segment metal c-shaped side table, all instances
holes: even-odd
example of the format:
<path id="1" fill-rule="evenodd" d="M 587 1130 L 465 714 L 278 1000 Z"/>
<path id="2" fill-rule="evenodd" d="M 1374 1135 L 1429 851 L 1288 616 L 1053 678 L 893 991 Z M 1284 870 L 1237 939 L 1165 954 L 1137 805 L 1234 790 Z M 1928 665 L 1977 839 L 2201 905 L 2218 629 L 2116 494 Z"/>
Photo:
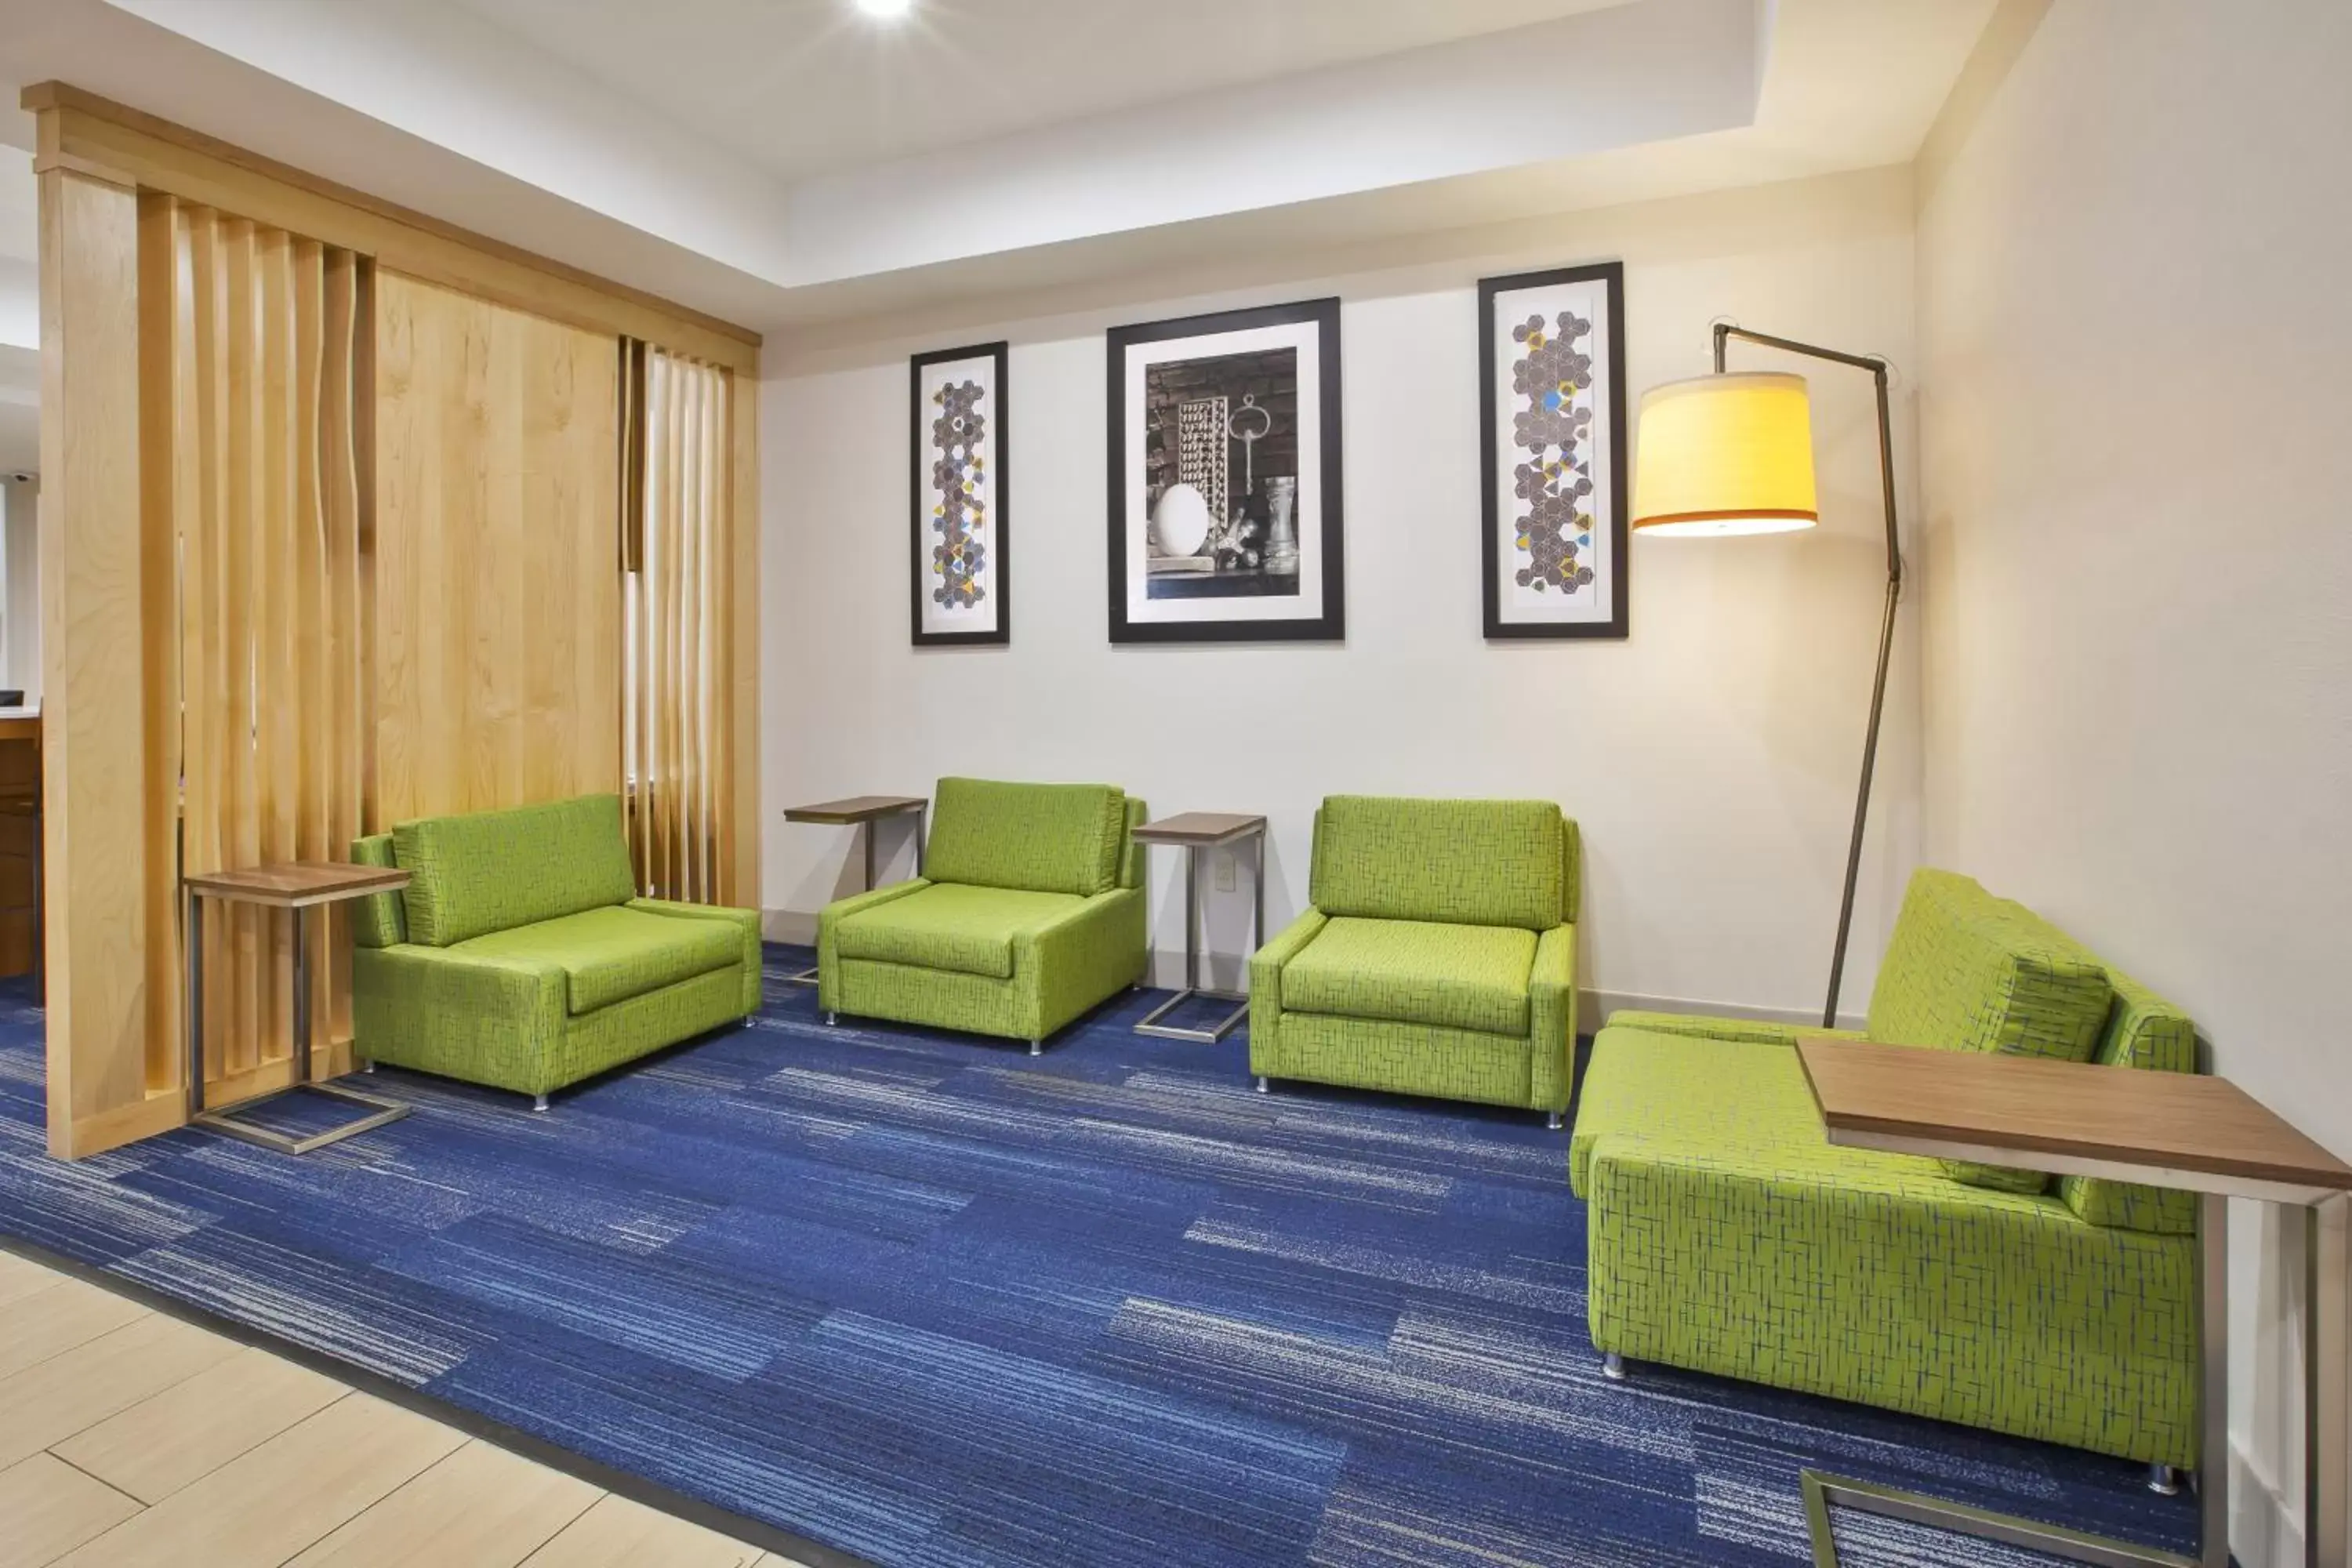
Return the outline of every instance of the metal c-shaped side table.
<path id="1" fill-rule="evenodd" d="M 339 863 L 299 862 L 187 875 L 184 879 L 185 900 L 187 1108 L 190 1122 L 289 1154 L 302 1154 L 407 1116 L 410 1108 L 403 1103 L 312 1079 L 310 966 L 306 935 L 307 915 L 313 907 L 402 889 L 411 879 L 407 870 Z M 370 1109 L 373 1113 L 320 1133 L 297 1137 L 234 1118 L 278 1095 L 266 1095 L 215 1111 L 206 1110 L 205 1102 L 203 909 L 206 899 L 288 910 L 291 921 L 292 1019 L 292 1078 L 284 1094 L 300 1087 Z"/>
<path id="2" fill-rule="evenodd" d="M 2305 1385 L 2305 1562 L 2312 1568 L 2343 1568 L 2352 1558 L 2345 1445 L 2352 1373 L 2347 1372 L 2347 1218 L 2352 1216 L 2352 1168 L 2223 1079 L 1979 1053 L 1914 1048 L 1803 1035 L 1798 1057 L 1831 1144 L 2151 1184 L 2199 1194 L 2197 1279 L 2200 1424 L 2200 1547 L 2188 1556 L 1818 1471 L 1801 1477 L 1817 1568 L 1836 1568 L 1831 1510 L 1841 1506 L 2108 1568 L 2228 1568 L 2227 1199 L 2264 1201 L 2295 1214 L 2305 1237 L 2306 1296 L 2303 1324 Z"/>
<path id="3" fill-rule="evenodd" d="M 877 873 L 874 823 L 882 818 L 911 813 L 916 816 L 917 876 L 923 871 L 927 796 L 864 795 L 789 808 L 783 813 L 786 821 L 856 826 L 863 856 L 866 891 L 874 889 Z M 817 984 L 818 970 L 814 967 L 786 977 L 791 984 Z"/>
<path id="4" fill-rule="evenodd" d="M 1138 843 L 1179 845 L 1186 850 L 1186 986 L 1132 1026 L 1137 1034 L 1202 1043 L 1217 1043 L 1246 1016 L 1249 1005 L 1244 994 L 1212 991 L 1201 985 L 1199 852 L 1251 839 L 1254 850 L 1253 889 L 1254 900 L 1252 951 L 1265 939 L 1264 846 L 1266 818 L 1262 816 L 1192 812 L 1147 824 L 1132 830 Z M 1159 1021 L 1196 995 L 1236 1003 L 1234 1009 L 1208 1028 L 1181 1027 Z"/>

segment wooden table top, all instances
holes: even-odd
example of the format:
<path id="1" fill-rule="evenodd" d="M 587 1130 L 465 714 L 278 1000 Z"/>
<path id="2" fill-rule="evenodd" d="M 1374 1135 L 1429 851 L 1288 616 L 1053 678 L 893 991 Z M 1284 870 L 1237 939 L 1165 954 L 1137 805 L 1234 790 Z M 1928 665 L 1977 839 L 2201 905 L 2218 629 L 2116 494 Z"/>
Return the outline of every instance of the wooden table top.
<path id="1" fill-rule="evenodd" d="M 2137 1166 L 2151 1173 L 2200 1174 L 2338 1191 L 2352 1190 L 2352 1168 L 2224 1079 L 1974 1052 L 1959 1052 L 1801 1036 L 1797 1045 L 1801 1063 L 1832 1142 L 1898 1150 L 1906 1142 L 1961 1144 L 2017 1153 L 2019 1165 L 2032 1169 L 2036 1154 Z"/>
<path id="2" fill-rule="evenodd" d="M 787 821 L 843 825 L 859 824 L 881 817 L 928 807 L 928 797 L 898 795 L 863 795 L 787 808 L 783 814 Z"/>
<path id="3" fill-rule="evenodd" d="M 199 895 L 223 900 L 293 908 L 326 903 L 404 889 L 411 878 L 405 869 L 340 863 L 294 862 L 186 876 L 185 885 Z"/>
<path id="4" fill-rule="evenodd" d="M 1186 812 L 1150 822 L 1133 829 L 1133 837 L 1143 841 L 1180 845 L 1208 845 L 1220 843 L 1265 828 L 1266 819 L 1264 816 L 1202 812 Z"/>

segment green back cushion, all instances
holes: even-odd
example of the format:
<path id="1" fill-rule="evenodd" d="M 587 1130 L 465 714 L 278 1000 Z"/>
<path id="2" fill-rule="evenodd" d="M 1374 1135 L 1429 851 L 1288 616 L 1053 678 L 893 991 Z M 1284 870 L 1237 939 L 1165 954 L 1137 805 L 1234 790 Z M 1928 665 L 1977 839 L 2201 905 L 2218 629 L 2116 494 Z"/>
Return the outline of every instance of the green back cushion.
<path id="1" fill-rule="evenodd" d="M 2186 1014 L 2128 976 L 2111 969 L 2107 971 L 2114 994 L 2107 1024 L 2093 1059 L 2102 1065 L 2156 1071 L 2195 1072 L 2197 1057 L 2194 1026 Z M 2058 1194 L 2074 1214 L 2090 1223 L 2158 1234 L 2191 1235 L 2196 1227 L 2197 1200 L 2195 1194 L 2078 1175 L 2059 1177 Z"/>
<path id="2" fill-rule="evenodd" d="M 396 825 L 393 835 L 396 862 L 412 875 L 402 899 L 410 942 L 442 948 L 485 934 L 629 900 L 635 893 L 617 795 L 601 795 L 495 811 L 425 818 Z"/>
<path id="3" fill-rule="evenodd" d="M 351 901 L 352 939 L 356 947 L 381 948 L 404 943 L 407 939 L 402 893 L 391 892 L 373 895 Z M 353 840 L 350 855 L 353 864 L 391 868 L 396 865 L 393 835 L 382 834 Z"/>
<path id="4" fill-rule="evenodd" d="M 2112 992 L 2105 966 L 2080 946 L 2015 904 L 1991 896 L 1970 878 L 1925 868 L 1913 876 L 1872 997 L 1866 1032 L 1874 1040 L 1959 1050 L 1991 1051 L 2080 1062 L 2089 1059 L 2106 1023 Z M 2039 1173 L 1946 1161 L 1946 1170 L 1963 1182 L 2009 1191 L 2040 1193 L 2049 1179 Z"/>
<path id="5" fill-rule="evenodd" d="M 1327 796 L 1316 818 L 1309 901 L 1327 915 L 1475 925 L 1513 926 L 1540 931 L 1576 919 L 1579 842 L 1575 826 L 1550 802 Z"/>
<path id="6" fill-rule="evenodd" d="M 932 880 L 1092 897 L 1119 885 L 1127 840 L 1128 801 L 1117 786 L 1088 784 L 1034 784 L 948 777 L 939 781 L 924 874 Z"/>

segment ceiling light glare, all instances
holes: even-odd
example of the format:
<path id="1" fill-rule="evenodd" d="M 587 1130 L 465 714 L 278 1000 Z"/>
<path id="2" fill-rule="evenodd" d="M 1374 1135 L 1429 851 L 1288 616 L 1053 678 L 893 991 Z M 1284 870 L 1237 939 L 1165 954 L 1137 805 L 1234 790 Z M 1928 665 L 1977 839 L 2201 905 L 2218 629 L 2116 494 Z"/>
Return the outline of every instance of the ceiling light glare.
<path id="1" fill-rule="evenodd" d="M 856 7 L 863 14 L 870 17 L 882 20 L 897 20 L 906 17 L 912 9 L 913 0 L 855 0 Z"/>

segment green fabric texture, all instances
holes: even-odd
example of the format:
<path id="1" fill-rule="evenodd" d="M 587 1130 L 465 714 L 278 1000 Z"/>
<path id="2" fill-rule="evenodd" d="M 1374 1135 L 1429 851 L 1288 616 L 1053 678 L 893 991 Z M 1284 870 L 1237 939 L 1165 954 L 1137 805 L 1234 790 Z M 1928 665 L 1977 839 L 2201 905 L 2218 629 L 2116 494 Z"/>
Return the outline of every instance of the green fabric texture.
<path id="1" fill-rule="evenodd" d="M 739 931 L 728 923 L 717 921 L 672 919 L 622 905 L 593 910 L 470 939 L 449 949 L 451 952 L 551 963 L 566 973 L 569 1014 L 577 1016 L 715 970 L 737 968 L 744 957 Z"/>
<path id="2" fill-rule="evenodd" d="M 407 938 L 402 893 L 394 891 L 351 900 L 352 941 L 358 948 L 382 948 L 405 942 Z M 351 858 L 353 864 L 390 868 L 397 866 L 392 834 L 379 834 L 352 841 Z"/>
<path id="3" fill-rule="evenodd" d="M 411 942 L 446 948 L 478 936 L 628 900 L 635 892 L 616 795 L 599 795 L 499 810 L 419 819 L 394 826 L 396 863 L 412 873 L 403 901 Z"/>
<path id="4" fill-rule="evenodd" d="M 1303 1012 L 1466 1029 L 1517 1037 L 1527 1036 L 1529 1017 L 1528 981 L 1537 946 L 1535 933 L 1513 927 L 1445 925 L 1409 921 L 1367 920 L 1333 918 L 1326 930 L 1287 964 L 1282 985 L 1289 1006 Z"/>
<path id="5" fill-rule="evenodd" d="M 2111 968 L 2107 973 L 2115 994 L 2109 1020 L 2094 1059 L 2102 1065 L 2168 1072 L 2195 1072 L 2197 1057 L 2194 1026 L 2187 1015 L 2130 977 Z M 2079 1175 L 2060 1176 L 2057 1194 L 2072 1211 L 2090 1223 L 2167 1235 L 2193 1236 L 2196 1227 L 2198 1203 L 2194 1194 Z"/>
<path id="6" fill-rule="evenodd" d="M 635 898 L 616 796 L 594 797 L 479 816 L 498 819 L 480 828 L 463 817 L 427 818 L 352 844 L 354 862 L 400 865 L 412 870 L 412 890 L 425 879 L 407 850 L 434 858 L 425 905 L 439 934 L 465 931 L 491 907 L 510 910 L 551 908 L 597 893 L 601 901 L 433 943 L 404 939 L 420 921 L 402 899 L 364 900 L 353 926 L 366 934 L 353 953 L 354 1052 L 362 1058 L 531 1094 L 543 1094 L 752 1013 L 761 1004 L 762 958 L 758 911 Z"/>
<path id="7" fill-rule="evenodd" d="M 1111 996 L 1143 979 L 1148 963 L 1143 853 L 1130 831 L 1149 817 L 1146 805 L 1110 786 L 1021 785 L 950 779 L 940 784 L 939 822 L 926 851 L 924 877 L 835 901 L 819 913 L 819 1005 L 828 1013 L 905 1022 L 1040 1041 Z M 1063 885 L 1082 883 L 1095 889 L 1082 895 Z M 1033 852 L 1043 864 L 1030 867 L 1022 858 Z"/>
<path id="8" fill-rule="evenodd" d="M 762 972 L 764 962 L 761 913 L 758 910 L 724 906 L 703 905 L 648 898 L 636 898 L 630 900 L 626 908 L 667 918 L 722 921 L 735 933 L 740 953 L 740 998 L 743 1016 L 757 1011 L 762 1004 Z"/>
<path id="9" fill-rule="evenodd" d="M 2078 1062 L 2089 1059 L 2109 1010 L 2112 991 L 2105 970 L 2091 954 L 2012 902 L 1993 897 L 1970 878 L 1925 868 L 1913 875 L 1871 1000 L 1867 1034 L 1879 1042 L 2015 1054 Z M 2043 1173 L 1961 1161 L 1945 1161 L 1944 1169 L 1958 1181 L 1998 1190 L 2039 1194 L 2050 1184 Z"/>
<path id="10" fill-rule="evenodd" d="M 1658 1013 L 1627 1009 L 1610 1014 L 1607 1026 L 1654 1033 L 1770 1044 L 1793 1044 L 1801 1033 L 1858 1040 L 1869 1037 L 1863 1032 L 1751 1019 Z"/>
<path id="11" fill-rule="evenodd" d="M 1142 981 L 1146 965 L 1144 896 L 1139 889 L 1119 889 L 1074 902 L 1066 912 L 1044 924 L 1026 924 L 1012 932 L 1013 974 L 1003 978 L 842 955 L 837 931 L 827 931 L 832 909 L 820 915 L 819 971 L 820 1005 L 825 1011 L 1028 1040 L 1042 1040 L 1120 991 Z M 913 902 L 911 891 L 898 901 Z"/>
<path id="12" fill-rule="evenodd" d="M 1434 800 L 1360 796 L 1327 796 L 1316 817 L 1309 903 L 1331 915 L 1473 925 L 1516 926 L 1538 932 L 1574 920 L 1579 849 L 1575 830 L 1552 802 L 1533 801 Z"/>
<path id="13" fill-rule="evenodd" d="M 929 880 L 1091 897 L 1118 885 L 1127 837 L 1124 792 L 1108 785 L 1024 784 L 948 777 L 939 782 L 924 868 Z"/>
<path id="14" fill-rule="evenodd" d="M 1317 902 L 1254 955 L 1250 963 L 1250 1057 L 1253 1074 L 1555 1111 L 1570 1103 L 1575 1035 L 1574 928 L 1560 913 L 1573 907 L 1579 848 L 1576 828 L 1551 803 L 1327 798 L 1318 815 L 1311 878 Z M 1326 905 L 1327 891 L 1348 907 Z"/>
<path id="15" fill-rule="evenodd" d="M 836 928 L 840 955 L 1003 979 L 1014 973 L 1013 942 L 1015 932 L 1051 923 L 1084 901 L 1074 895 L 941 882 L 845 920 Z"/>
<path id="16" fill-rule="evenodd" d="M 1589 1206 L 1589 1314 L 1593 1342 L 1603 1351 L 2105 1452 L 2140 1462 L 2198 1463 L 2193 1240 L 2087 1223 L 2055 1195 L 2011 1194 L 1959 1185 L 1927 1159 L 1832 1147 L 1825 1139 L 1791 1047 L 1632 1029 L 1613 1021 L 1596 1040 L 1570 1151 L 1571 1182 Z"/>

